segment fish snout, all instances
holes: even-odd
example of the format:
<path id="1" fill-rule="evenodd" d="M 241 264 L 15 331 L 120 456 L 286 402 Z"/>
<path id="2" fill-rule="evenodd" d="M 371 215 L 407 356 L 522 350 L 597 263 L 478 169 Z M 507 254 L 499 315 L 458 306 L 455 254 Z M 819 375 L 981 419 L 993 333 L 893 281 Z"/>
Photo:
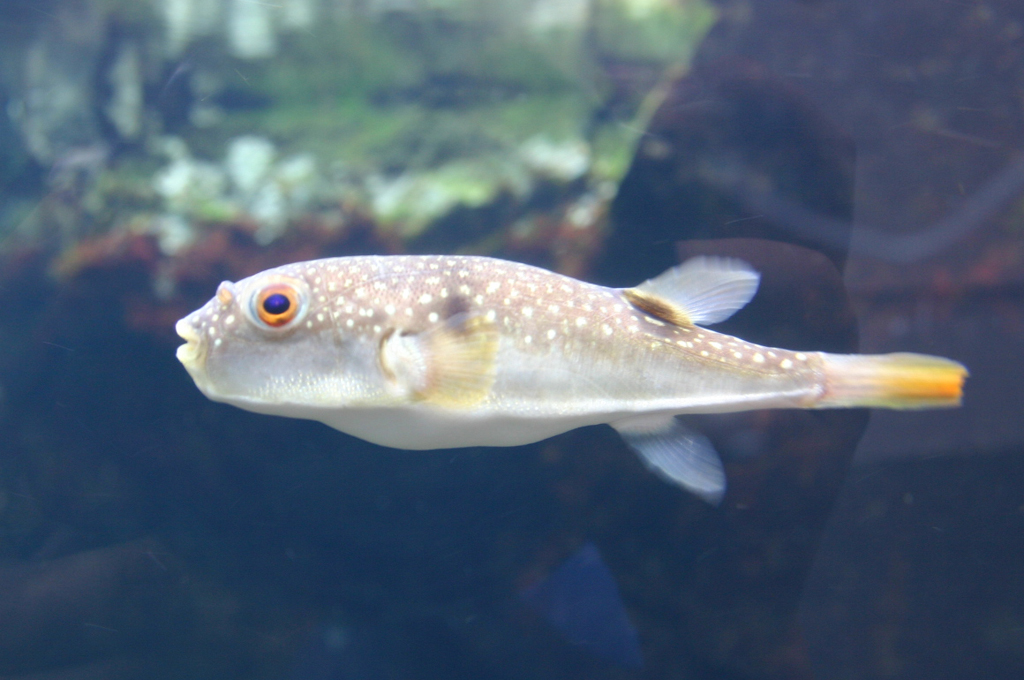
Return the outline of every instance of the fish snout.
<path id="1" fill-rule="evenodd" d="M 181 319 L 176 323 L 175 331 L 186 343 L 178 347 L 176 351 L 176 357 L 191 373 L 198 367 L 205 353 L 205 349 L 203 341 L 203 336 L 198 329 L 194 326 L 191 315 Z"/>

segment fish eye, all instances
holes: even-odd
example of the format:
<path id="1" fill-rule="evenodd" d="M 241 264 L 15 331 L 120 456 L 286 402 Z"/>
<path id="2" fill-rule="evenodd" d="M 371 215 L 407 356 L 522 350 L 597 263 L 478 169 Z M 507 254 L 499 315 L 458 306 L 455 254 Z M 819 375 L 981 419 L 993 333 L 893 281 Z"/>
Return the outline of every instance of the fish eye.
<path id="1" fill-rule="evenodd" d="M 257 292 L 253 299 L 254 314 L 262 323 L 274 328 L 279 328 L 287 325 L 297 317 L 301 308 L 302 298 L 298 290 L 293 286 L 286 283 L 275 283 L 266 286 Z"/>

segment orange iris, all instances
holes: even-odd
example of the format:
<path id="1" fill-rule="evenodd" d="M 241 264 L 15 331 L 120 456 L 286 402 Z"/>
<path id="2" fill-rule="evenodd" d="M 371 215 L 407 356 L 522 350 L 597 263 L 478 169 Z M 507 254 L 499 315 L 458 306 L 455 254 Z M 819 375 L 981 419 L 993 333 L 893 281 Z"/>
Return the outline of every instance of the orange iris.
<path id="1" fill-rule="evenodd" d="M 300 301 L 297 291 L 291 286 L 284 284 L 275 284 L 266 287 L 258 293 L 255 306 L 257 315 L 262 322 L 272 327 L 280 327 L 286 325 L 295 318 L 299 311 Z"/>

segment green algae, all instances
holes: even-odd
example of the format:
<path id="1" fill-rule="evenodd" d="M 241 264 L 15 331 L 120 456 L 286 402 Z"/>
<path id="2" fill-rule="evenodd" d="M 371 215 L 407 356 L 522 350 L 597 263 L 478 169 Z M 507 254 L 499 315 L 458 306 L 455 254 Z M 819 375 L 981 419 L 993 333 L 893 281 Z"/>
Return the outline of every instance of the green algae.
<path id="1" fill-rule="evenodd" d="M 558 3 L 542 8 L 524 0 L 496 3 L 486 0 L 430 0 L 409 11 L 341 13 L 277 37 L 278 53 L 267 59 L 236 59 L 217 38 L 205 38 L 189 46 L 187 74 L 194 97 L 189 106 L 207 111 L 202 121 L 174 129 L 198 169 L 222 166 L 230 140 L 247 135 L 271 141 L 278 158 L 307 153 L 315 158 L 318 176 L 309 180 L 324 197 L 363 208 L 402 239 L 416 237 L 457 207 L 482 208 L 506 195 L 525 202 L 540 181 L 566 186 L 581 179 L 574 192 L 618 183 L 625 173 L 646 120 L 644 101 L 666 73 L 684 68 L 714 18 L 714 9 L 703 0 L 597 0 L 588 4 Z M 132 178 L 115 169 L 104 173 L 89 197 L 89 210 L 103 223 L 117 220 L 106 207 L 115 203 L 142 212 L 154 211 L 152 185 L 167 168 L 162 165 Z M 225 182 L 220 194 L 199 182 L 188 191 L 162 200 L 165 213 L 201 222 L 235 220 L 244 207 Z M 639 70 L 625 90 L 614 71 L 618 68 Z M 119 0 L 110 0 L 110 12 L 130 14 Z M 152 161 L 152 150 L 139 155 Z"/>

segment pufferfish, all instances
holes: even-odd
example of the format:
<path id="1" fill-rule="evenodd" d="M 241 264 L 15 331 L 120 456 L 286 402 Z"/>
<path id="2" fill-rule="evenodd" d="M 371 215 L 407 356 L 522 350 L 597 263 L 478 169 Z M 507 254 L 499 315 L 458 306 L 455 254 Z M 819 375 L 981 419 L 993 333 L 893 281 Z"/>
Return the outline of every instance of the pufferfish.
<path id="1" fill-rule="evenodd" d="M 727 319 L 755 295 L 760 275 L 742 260 L 699 256 L 635 287 L 623 289 L 595 285 L 524 264 L 477 256 L 361 256 L 316 260 L 277 267 L 233 283 L 223 281 L 208 304 L 177 322 L 176 331 L 186 342 L 176 354 L 206 397 L 254 412 L 314 420 L 379 445 L 416 450 L 476 446 L 513 446 L 535 442 L 583 426 L 609 423 L 652 470 L 710 502 L 720 502 L 726 483 L 722 463 L 708 439 L 677 420 L 677 414 L 734 412 L 752 409 L 870 407 L 906 409 L 959 406 L 966 369 L 954 360 L 918 354 L 850 355 L 797 351 L 761 346 L 704 327 Z"/>

